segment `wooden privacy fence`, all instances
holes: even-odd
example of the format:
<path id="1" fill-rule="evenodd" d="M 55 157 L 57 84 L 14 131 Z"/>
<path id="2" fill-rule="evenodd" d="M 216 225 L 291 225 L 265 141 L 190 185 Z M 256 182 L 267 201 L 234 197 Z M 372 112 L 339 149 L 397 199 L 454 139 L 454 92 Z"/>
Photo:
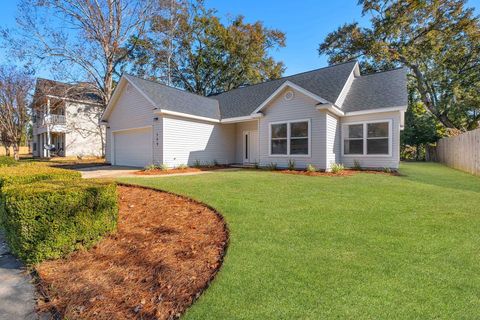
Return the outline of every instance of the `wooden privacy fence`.
<path id="1" fill-rule="evenodd" d="M 450 167 L 477 175 L 480 175 L 480 128 L 472 131 L 467 132 L 455 137 L 444 138 L 438 141 L 437 146 L 437 157 L 438 161 L 445 164 Z"/>

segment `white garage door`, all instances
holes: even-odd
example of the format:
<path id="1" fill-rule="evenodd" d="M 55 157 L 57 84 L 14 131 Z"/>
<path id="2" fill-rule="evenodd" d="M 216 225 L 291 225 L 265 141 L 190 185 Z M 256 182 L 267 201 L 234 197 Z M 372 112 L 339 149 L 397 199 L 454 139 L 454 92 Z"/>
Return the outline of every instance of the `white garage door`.
<path id="1" fill-rule="evenodd" d="M 145 129 L 139 129 L 115 132 L 114 135 L 114 164 L 127 166 L 144 167 L 152 163 L 152 132 L 150 128 Z"/>

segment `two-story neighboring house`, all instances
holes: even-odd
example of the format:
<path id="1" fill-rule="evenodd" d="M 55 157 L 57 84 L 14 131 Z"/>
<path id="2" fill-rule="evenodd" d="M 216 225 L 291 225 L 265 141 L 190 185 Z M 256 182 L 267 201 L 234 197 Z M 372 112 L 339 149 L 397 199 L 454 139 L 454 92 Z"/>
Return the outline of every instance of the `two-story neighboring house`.
<path id="1" fill-rule="evenodd" d="M 37 81 L 32 105 L 33 127 L 32 150 L 33 156 L 40 157 L 46 157 L 59 156 L 64 157 L 75 156 L 79 157 L 90 156 L 103 156 L 104 144 L 104 128 L 98 124 L 103 110 L 100 97 L 95 93 L 90 83 L 82 83 L 73 85 L 40 78 Z"/>

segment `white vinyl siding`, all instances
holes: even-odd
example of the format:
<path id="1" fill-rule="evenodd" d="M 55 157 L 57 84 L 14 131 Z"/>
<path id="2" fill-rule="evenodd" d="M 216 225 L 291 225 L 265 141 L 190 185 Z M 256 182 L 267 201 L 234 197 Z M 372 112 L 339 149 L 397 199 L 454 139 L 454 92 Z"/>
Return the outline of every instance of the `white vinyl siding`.
<path id="1" fill-rule="evenodd" d="M 219 124 L 169 116 L 170 117 L 163 117 L 163 162 L 170 167 L 174 167 L 181 164 L 194 165 L 197 160 L 203 164 L 207 163 L 211 164 L 215 161 L 221 164 L 226 164 L 233 163 L 235 151 L 235 124 Z"/>
<path id="2" fill-rule="evenodd" d="M 319 169 L 327 169 L 326 144 L 327 137 L 326 120 L 327 113 L 316 110 L 317 101 L 293 89 L 295 95 L 294 99 L 288 101 L 284 99 L 284 92 L 280 92 L 276 98 L 271 101 L 263 111 L 265 115 L 260 120 L 259 130 L 260 142 L 260 166 L 266 166 L 271 163 L 275 163 L 280 167 L 287 167 L 289 159 L 295 160 L 296 167 L 301 168 L 305 168 L 308 164 L 312 164 Z M 281 122 L 289 122 L 297 119 L 302 120 L 309 119 L 310 123 L 310 156 L 301 155 L 279 156 L 270 155 L 270 123 Z M 288 87 L 287 90 L 293 90 Z"/>
<path id="3" fill-rule="evenodd" d="M 390 132 L 391 142 L 390 147 L 391 155 L 370 155 L 366 154 L 366 150 L 364 150 L 366 155 L 342 155 L 341 162 L 348 167 L 353 167 L 355 160 L 359 162 L 362 167 L 369 168 L 382 168 L 386 167 L 391 168 L 398 168 L 400 156 L 399 154 L 400 148 L 400 126 L 401 112 L 397 111 L 396 112 L 376 113 L 364 115 L 345 117 L 341 119 L 342 128 L 349 124 L 358 123 L 381 122 L 390 122 Z M 342 131 L 342 145 L 346 134 L 344 129 Z"/>
<path id="4" fill-rule="evenodd" d="M 112 140 L 112 132 L 120 130 L 136 128 L 142 128 L 153 125 L 153 107 L 149 101 L 137 90 L 128 83 L 122 90 L 121 95 L 116 102 L 114 107 L 108 119 L 107 125 L 108 129 L 107 135 L 108 142 L 106 150 L 107 152 L 106 156 L 108 161 L 112 162 L 112 152 L 114 152 L 112 147 L 114 143 Z"/>

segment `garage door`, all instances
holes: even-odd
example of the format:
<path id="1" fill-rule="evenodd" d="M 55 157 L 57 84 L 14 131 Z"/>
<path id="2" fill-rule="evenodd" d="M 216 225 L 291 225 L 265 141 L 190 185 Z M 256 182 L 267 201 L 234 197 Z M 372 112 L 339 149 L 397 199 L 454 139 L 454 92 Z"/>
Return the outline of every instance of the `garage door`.
<path id="1" fill-rule="evenodd" d="M 152 134 L 151 127 L 147 129 L 139 129 L 115 132 L 114 135 L 114 164 L 128 166 L 143 167 L 152 163 Z"/>

